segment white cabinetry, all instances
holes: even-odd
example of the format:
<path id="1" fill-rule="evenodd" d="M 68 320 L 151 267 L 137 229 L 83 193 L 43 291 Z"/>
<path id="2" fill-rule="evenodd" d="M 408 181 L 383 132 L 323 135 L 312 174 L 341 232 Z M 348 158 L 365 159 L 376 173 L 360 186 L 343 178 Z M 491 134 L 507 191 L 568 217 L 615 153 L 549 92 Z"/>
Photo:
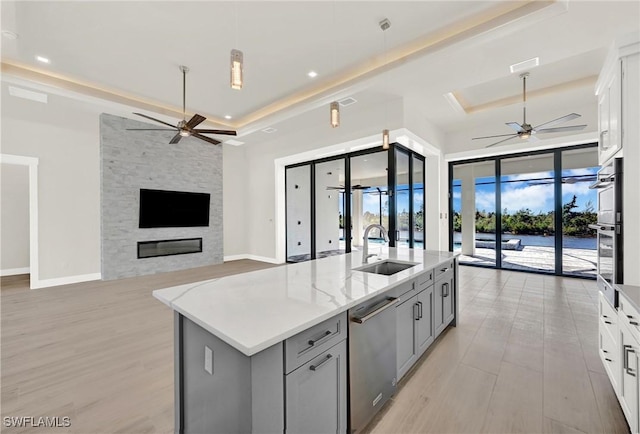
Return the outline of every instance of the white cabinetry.
<path id="1" fill-rule="evenodd" d="M 621 70 L 622 60 L 617 60 L 612 70 L 609 74 L 601 89 L 599 89 L 598 99 L 599 151 L 599 163 L 602 164 L 610 158 L 622 147 L 620 130 L 621 106 Z"/>

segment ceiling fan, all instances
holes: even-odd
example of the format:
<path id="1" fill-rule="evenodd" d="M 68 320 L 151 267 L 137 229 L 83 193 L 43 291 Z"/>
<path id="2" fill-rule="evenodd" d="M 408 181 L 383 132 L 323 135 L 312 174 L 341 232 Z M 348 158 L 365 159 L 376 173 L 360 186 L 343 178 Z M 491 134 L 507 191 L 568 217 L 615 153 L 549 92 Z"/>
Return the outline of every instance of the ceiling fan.
<path id="1" fill-rule="evenodd" d="M 236 135 L 236 131 L 230 130 L 204 129 L 196 129 L 195 127 L 207 119 L 199 114 L 194 114 L 187 122 L 186 117 L 186 75 L 189 71 L 189 68 L 185 66 L 179 66 L 183 76 L 183 120 L 179 121 L 175 126 L 163 121 L 146 115 L 141 113 L 134 113 L 134 114 L 162 124 L 172 129 L 162 128 L 144 128 L 126 129 L 132 131 L 177 131 L 177 134 L 170 140 L 169 144 L 176 144 L 184 137 L 192 136 L 212 144 L 216 145 L 222 142 L 215 139 L 202 135 L 205 134 Z"/>
<path id="2" fill-rule="evenodd" d="M 351 189 L 354 190 L 363 190 L 371 188 L 370 186 L 365 186 L 358 184 L 351 186 Z M 327 186 L 326 189 L 329 190 L 345 190 L 345 187 L 343 186 Z"/>
<path id="3" fill-rule="evenodd" d="M 526 80 L 530 73 L 526 72 L 520 75 L 523 81 L 523 123 L 511 122 L 505 124 L 514 129 L 516 133 L 471 138 L 475 140 L 502 137 L 508 137 L 498 141 L 485 147 L 491 147 L 507 141 L 517 137 L 531 142 L 539 140 L 533 135 L 548 133 L 552 133 L 570 131 L 575 131 L 583 129 L 588 125 L 582 125 L 559 127 L 555 126 L 572 120 L 582 116 L 576 113 L 572 113 L 548 122 L 532 127 L 526 120 Z"/>

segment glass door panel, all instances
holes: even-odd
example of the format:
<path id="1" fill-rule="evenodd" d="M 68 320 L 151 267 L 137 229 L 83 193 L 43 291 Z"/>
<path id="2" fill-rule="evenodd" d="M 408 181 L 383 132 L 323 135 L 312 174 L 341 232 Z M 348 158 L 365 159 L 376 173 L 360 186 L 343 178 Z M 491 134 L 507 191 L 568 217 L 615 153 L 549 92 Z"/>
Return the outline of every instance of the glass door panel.
<path id="1" fill-rule="evenodd" d="M 346 203 L 351 205 L 352 251 L 362 250 L 363 238 L 366 227 L 372 224 L 381 224 L 388 232 L 389 228 L 389 203 L 387 169 L 388 163 L 388 155 L 386 151 L 357 156 L 350 159 L 351 182 L 351 191 Z M 375 229 L 368 233 L 370 252 L 375 253 L 371 248 L 377 244 L 384 244 L 384 240 L 381 235 L 379 230 Z"/>
<path id="2" fill-rule="evenodd" d="M 310 165 L 306 165 L 286 169 L 286 214 L 287 262 L 299 262 L 311 259 L 311 174 Z"/>
<path id="3" fill-rule="evenodd" d="M 495 235 L 496 227 L 496 188 L 495 165 L 494 161 L 483 161 L 483 162 L 455 165 L 453 171 L 453 189 L 452 193 L 453 209 L 453 250 L 461 253 L 460 262 L 463 263 L 496 267 L 496 257 Z"/>
<path id="4" fill-rule="evenodd" d="M 410 194 L 409 171 L 409 155 L 401 150 L 395 149 L 396 167 L 396 175 L 395 179 L 396 187 L 395 192 L 396 218 L 396 234 L 395 232 L 396 247 L 407 248 L 411 245 L 409 236 L 410 230 Z"/>
<path id="5" fill-rule="evenodd" d="M 588 225 L 597 223 L 597 190 L 589 189 L 589 185 L 595 182 L 598 169 L 598 160 L 597 147 L 562 151 L 562 244 L 563 248 L 562 261 L 563 273 L 585 277 L 595 277 L 597 270 L 597 235 Z"/>
<path id="6" fill-rule="evenodd" d="M 342 224 L 344 192 L 345 186 L 344 158 L 321 163 L 315 165 L 315 236 L 316 258 L 321 258 L 338 254 L 345 253 L 345 248 Z"/>
<path id="7" fill-rule="evenodd" d="M 425 244 L 424 233 L 425 235 L 424 227 L 425 223 L 424 216 L 424 194 L 425 190 L 424 181 L 424 161 L 413 155 L 413 171 L 412 169 L 413 197 L 412 199 L 413 203 L 413 248 L 420 249 L 424 249 Z"/>
<path id="8" fill-rule="evenodd" d="M 555 226 L 554 157 L 552 153 L 511 158 L 501 160 L 501 220 L 502 224 L 501 245 L 501 254 L 502 268 L 555 273 Z"/>

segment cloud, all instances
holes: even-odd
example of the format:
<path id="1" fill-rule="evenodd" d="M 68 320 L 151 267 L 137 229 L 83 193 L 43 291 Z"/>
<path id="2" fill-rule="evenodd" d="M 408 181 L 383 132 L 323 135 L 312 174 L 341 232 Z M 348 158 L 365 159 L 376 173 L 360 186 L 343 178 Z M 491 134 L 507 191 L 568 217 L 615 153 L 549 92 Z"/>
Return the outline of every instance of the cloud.
<path id="1" fill-rule="evenodd" d="M 505 188 L 502 193 L 502 199 L 501 204 L 503 209 L 507 209 L 511 213 L 526 208 L 530 209 L 534 212 L 543 212 L 552 211 L 554 207 L 554 188 L 553 184 L 545 184 L 543 185 L 526 185 L 521 187 L 517 185 L 510 185 Z"/>

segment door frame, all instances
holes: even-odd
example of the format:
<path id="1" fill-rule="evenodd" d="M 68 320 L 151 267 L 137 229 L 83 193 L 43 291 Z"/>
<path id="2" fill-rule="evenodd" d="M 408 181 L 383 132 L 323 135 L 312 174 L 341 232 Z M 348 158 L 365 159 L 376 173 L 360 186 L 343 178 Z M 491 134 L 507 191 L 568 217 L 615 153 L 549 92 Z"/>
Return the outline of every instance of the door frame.
<path id="1" fill-rule="evenodd" d="M 29 236 L 30 240 L 29 251 L 30 265 L 29 263 L 30 285 L 30 289 L 35 289 L 40 287 L 39 270 L 39 236 L 38 229 L 39 225 L 38 212 L 38 169 L 39 159 L 36 157 L 31 157 L 6 154 L 0 154 L 0 164 L 8 164 L 24 166 L 28 166 L 29 198 Z"/>

